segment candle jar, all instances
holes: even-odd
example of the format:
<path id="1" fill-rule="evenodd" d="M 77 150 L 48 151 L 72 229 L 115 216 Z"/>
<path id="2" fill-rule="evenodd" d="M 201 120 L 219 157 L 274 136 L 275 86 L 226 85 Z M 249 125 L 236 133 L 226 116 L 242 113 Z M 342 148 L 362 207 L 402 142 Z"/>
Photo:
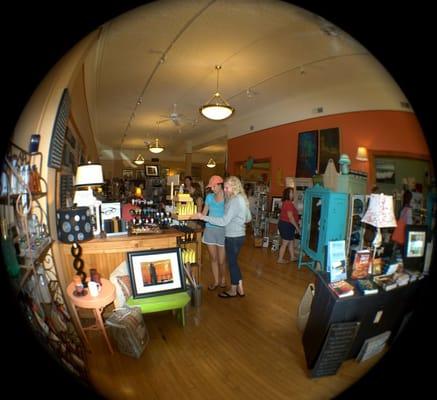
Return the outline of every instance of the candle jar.
<path id="1" fill-rule="evenodd" d="M 84 286 L 81 280 L 81 277 L 77 275 L 76 274 L 73 278 L 74 286 L 75 284 L 75 289 L 72 293 L 76 296 L 82 296 L 85 294 L 84 291 Z"/>

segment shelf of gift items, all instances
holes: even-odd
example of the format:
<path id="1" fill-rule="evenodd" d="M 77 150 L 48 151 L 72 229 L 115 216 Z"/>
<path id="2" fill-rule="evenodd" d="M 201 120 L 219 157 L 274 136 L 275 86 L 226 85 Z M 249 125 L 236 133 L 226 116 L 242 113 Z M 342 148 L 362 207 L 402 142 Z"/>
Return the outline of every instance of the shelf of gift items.
<path id="1" fill-rule="evenodd" d="M 197 213 L 197 206 L 189 194 L 177 194 L 173 199 L 173 208 L 174 212 L 172 214 L 172 218 L 179 221 L 183 221 L 190 220 L 193 216 L 193 215 Z"/>
<path id="2" fill-rule="evenodd" d="M 85 377 L 84 348 L 74 328 L 69 315 L 65 307 L 65 303 L 53 259 L 49 251 L 53 242 L 47 228 L 47 215 L 45 211 L 48 207 L 46 193 L 48 183 L 38 174 L 30 175 L 24 171 L 30 169 L 26 166 L 35 163 L 41 170 L 42 160 L 42 153 L 29 153 L 14 144 L 10 143 L 8 154 L 5 158 L 5 165 L 1 180 L 6 180 L 6 185 L 2 185 L 2 200 L 7 199 L 7 205 L 14 205 L 14 217 L 21 232 L 19 240 L 19 253 L 17 259 L 20 271 L 15 281 L 18 294 L 22 293 L 23 306 L 28 315 L 28 319 L 35 330 L 36 334 L 46 339 L 49 344 L 49 350 L 58 356 L 60 361 L 71 371 L 76 374 Z M 46 198 L 45 207 L 41 207 L 39 199 Z M 45 185 L 45 191 L 41 191 L 41 180 Z"/>

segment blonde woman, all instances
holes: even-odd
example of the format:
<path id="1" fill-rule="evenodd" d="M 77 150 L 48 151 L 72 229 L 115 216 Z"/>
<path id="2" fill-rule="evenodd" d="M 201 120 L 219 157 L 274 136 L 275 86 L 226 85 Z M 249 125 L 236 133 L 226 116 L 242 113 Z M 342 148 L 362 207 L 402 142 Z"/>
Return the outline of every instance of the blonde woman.
<path id="1" fill-rule="evenodd" d="M 223 217 L 216 217 L 208 216 L 198 213 L 192 218 L 204 220 L 212 224 L 225 227 L 225 247 L 231 279 L 231 286 L 229 290 L 219 293 L 219 297 L 224 298 L 241 297 L 245 296 L 243 285 L 242 276 L 238 262 L 238 256 L 245 239 L 245 233 L 246 223 L 250 222 L 251 218 L 248 201 L 240 180 L 234 176 L 230 176 L 224 181 L 225 204 L 225 208 Z"/>
<path id="2" fill-rule="evenodd" d="M 208 286 L 208 290 L 214 290 L 219 287 L 226 288 L 225 253 L 225 228 L 222 226 L 215 225 L 207 221 L 202 238 L 202 242 L 207 245 L 210 258 L 212 272 L 214 278 L 214 282 Z M 207 188 L 211 188 L 211 192 L 206 196 L 205 203 L 202 213 L 204 216 L 208 215 L 214 217 L 223 217 L 224 213 L 224 200 L 223 179 L 217 175 L 213 175 L 210 179 Z"/>

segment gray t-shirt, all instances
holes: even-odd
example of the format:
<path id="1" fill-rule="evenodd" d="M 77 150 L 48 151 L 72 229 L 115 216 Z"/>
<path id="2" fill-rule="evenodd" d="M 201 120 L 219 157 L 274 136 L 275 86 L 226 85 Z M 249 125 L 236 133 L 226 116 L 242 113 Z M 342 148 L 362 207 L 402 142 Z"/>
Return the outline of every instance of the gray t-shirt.
<path id="1" fill-rule="evenodd" d="M 223 217 L 217 217 L 205 216 L 204 220 L 218 226 L 225 226 L 225 237 L 238 237 L 245 236 L 245 224 L 251 220 L 250 212 L 242 195 L 238 195 L 233 197 L 225 202 L 225 209 Z"/>

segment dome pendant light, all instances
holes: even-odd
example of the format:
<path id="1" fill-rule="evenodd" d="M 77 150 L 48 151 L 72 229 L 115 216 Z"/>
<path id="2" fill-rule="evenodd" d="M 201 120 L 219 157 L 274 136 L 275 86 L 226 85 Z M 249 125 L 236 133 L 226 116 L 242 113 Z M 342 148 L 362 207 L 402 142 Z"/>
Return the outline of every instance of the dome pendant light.
<path id="1" fill-rule="evenodd" d="M 216 163 L 211 157 L 206 165 L 209 168 L 214 168 L 216 165 Z"/>
<path id="2" fill-rule="evenodd" d="M 134 161 L 133 162 L 134 164 L 138 165 L 142 165 L 146 162 L 145 161 L 144 157 L 140 154 L 138 154 L 138 155 Z"/>
<path id="3" fill-rule="evenodd" d="M 149 151 L 156 154 L 161 152 L 164 151 L 164 147 L 159 144 L 159 139 L 157 138 L 156 137 L 155 142 L 153 145 L 149 145 Z"/>
<path id="4" fill-rule="evenodd" d="M 217 82 L 216 91 L 209 101 L 199 109 L 200 113 L 206 118 L 212 120 L 220 121 L 228 118 L 234 113 L 235 109 L 229 105 L 227 101 L 222 98 L 219 92 L 219 72 L 222 66 L 216 65 L 215 67 L 217 71 Z"/>

